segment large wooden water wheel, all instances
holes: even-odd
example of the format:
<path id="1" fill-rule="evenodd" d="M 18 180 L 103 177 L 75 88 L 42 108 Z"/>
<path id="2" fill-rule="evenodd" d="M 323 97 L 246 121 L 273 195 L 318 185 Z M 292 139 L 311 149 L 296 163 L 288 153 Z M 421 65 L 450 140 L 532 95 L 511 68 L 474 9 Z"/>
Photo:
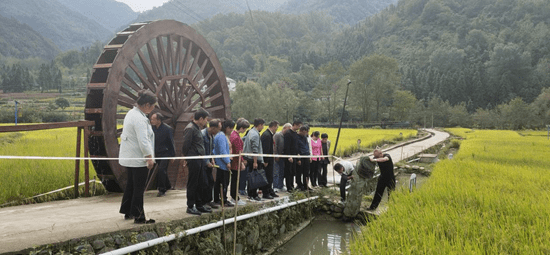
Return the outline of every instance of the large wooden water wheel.
<path id="1" fill-rule="evenodd" d="M 230 101 L 226 78 L 215 53 L 207 41 L 192 28 L 172 19 L 134 24 L 117 34 L 104 48 L 94 67 L 87 89 L 87 95 L 85 109 L 85 119 L 95 121 L 89 144 L 91 156 L 117 158 L 119 153 L 119 139 L 122 129 L 122 122 L 127 111 L 133 107 L 139 90 L 146 89 L 156 94 L 159 100 L 159 111 L 167 118 L 165 122 L 174 128 L 174 133 L 177 155 L 181 155 L 183 130 L 192 118 L 193 112 L 202 107 L 209 111 L 212 117 L 224 119 L 230 118 Z M 118 161 L 91 160 L 99 177 L 109 191 L 119 191 L 125 187 L 126 181 L 125 168 L 119 165 Z M 180 187 L 185 184 L 187 175 L 180 162 L 176 161 L 169 166 L 169 175 L 173 187 L 178 182 Z"/>

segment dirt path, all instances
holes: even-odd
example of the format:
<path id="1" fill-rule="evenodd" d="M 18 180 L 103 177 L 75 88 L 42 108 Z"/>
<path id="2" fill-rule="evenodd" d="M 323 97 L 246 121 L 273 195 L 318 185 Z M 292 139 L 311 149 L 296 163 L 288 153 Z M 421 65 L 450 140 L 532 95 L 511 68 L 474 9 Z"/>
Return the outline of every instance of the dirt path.
<path id="1" fill-rule="evenodd" d="M 122 194 L 111 194 L 105 196 L 86 198 L 4 208 L 0 209 L 0 253 L 18 251 L 35 246 L 64 241 L 76 238 L 106 233 L 119 230 L 135 228 L 133 221 L 124 221 L 122 215 L 118 213 Z M 168 192 L 166 197 L 156 198 L 156 191 L 150 191 L 146 192 L 144 204 L 147 218 L 152 218 L 160 222 L 164 222 L 191 217 L 196 217 L 185 213 L 186 207 L 186 192 L 182 190 L 174 190 Z M 431 130 L 435 135 L 425 140 L 399 148 L 389 148 L 388 152 L 396 162 L 401 159 L 401 151 L 403 151 L 404 158 L 413 155 L 446 139 L 449 135 L 443 132 Z M 329 181 L 333 180 L 332 169 L 329 169 Z M 288 193 L 281 193 L 281 200 Z M 335 179 L 339 182 L 339 175 L 335 174 Z M 350 159 L 355 162 L 358 157 Z"/>

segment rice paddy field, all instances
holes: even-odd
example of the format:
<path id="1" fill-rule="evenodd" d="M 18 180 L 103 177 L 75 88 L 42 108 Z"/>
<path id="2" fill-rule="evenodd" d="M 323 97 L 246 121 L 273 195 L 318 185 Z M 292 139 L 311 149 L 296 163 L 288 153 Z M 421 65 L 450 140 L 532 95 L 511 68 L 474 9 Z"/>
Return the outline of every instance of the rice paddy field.
<path id="1" fill-rule="evenodd" d="M 463 137 L 459 151 L 452 160 L 444 160 L 436 165 L 429 180 L 420 188 L 411 194 L 404 190 L 395 192 L 389 204 L 389 209 L 377 219 L 364 226 L 351 245 L 352 254 L 550 254 L 550 141 L 539 135 L 521 135 L 517 132 L 461 129 L 447 129 L 451 133 Z"/>
<path id="2" fill-rule="evenodd" d="M 34 160 L 22 160 L 0 159 L 0 204 L 29 197 L 72 185 L 74 184 L 74 161 Z M 0 133 L 0 155 L 37 156 L 51 156 L 74 157 L 76 146 L 76 127 L 50 130 L 9 133 Z M 417 134 L 417 130 L 346 129 L 342 129 L 338 149 L 339 155 L 347 150 L 357 149 L 357 139 L 362 139 L 362 147 L 370 144 L 394 140 L 400 140 Z M 337 129 L 333 128 L 313 128 L 312 131 L 318 131 L 328 134 L 333 146 L 336 139 Z M 80 181 L 84 181 L 83 162 L 81 162 Z M 90 177 L 95 176 L 95 171 L 90 163 Z"/>
<path id="3" fill-rule="evenodd" d="M 40 194 L 64 187 L 70 186 L 74 184 L 74 177 L 75 161 L 65 160 L 30 160 L 0 159 L 0 204 Z M 75 157 L 76 153 L 76 128 L 64 128 L 62 129 L 8 133 L 0 133 L 0 155 L 35 156 L 50 156 Z M 82 160 L 80 165 L 80 182 L 84 182 L 84 165 Z M 90 163 L 90 179 L 95 175 L 95 171 Z M 83 146 L 80 153 L 83 157 Z"/>

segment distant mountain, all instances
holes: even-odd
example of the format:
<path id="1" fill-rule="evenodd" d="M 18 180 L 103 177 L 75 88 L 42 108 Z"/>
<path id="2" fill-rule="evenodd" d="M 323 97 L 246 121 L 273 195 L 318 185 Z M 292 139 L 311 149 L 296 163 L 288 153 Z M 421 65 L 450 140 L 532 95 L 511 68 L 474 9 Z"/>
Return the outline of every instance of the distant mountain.
<path id="1" fill-rule="evenodd" d="M 112 32 L 108 30 L 95 21 L 88 18 L 79 13 L 72 10 L 56 0 L 2 0 L 0 3 L 0 15 L 8 18 L 12 17 L 23 23 L 27 24 L 43 36 L 50 39 L 62 50 L 75 49 L 90 45 L 97 40 L 105 40 L 112 36 Z"/>
<path id="2" fill-rule="evenodd" d="M 290 0 L 277 10 L 287 14 L 297 14 L 308 13 L 314 11 L 323 11 L 335 17 L 335 22 L 350 24 L 352 25 L 368 17 L 378 13 L 390 5 L 398 2 L 398 0 L 340 0 L 336 1 L 332 0 Z"/>
<path id="3" fill-rule="evenodd" d="M 26 24 L 19 23 L 16 19 L 0 16 L 0 41 L 0 53 L 2 56 L 20 58 L 37 57 L 51 60 L 59 53 L 59 49 L 50 40 L 45 38 Z"/>
<path id="4" fill-rule="evenodd" d="M 173 0 L 161 6 L 140 14 L 135 21 L 147 21 L 163 19 L 173 19 L 184 23 L 191 24 L 208 19 L 217 14 L 240 13 L 245 13 L 250 8 L 252 10 L 274 11 L 280 7 L 286 0 L 272 0 L 268 1 L 262 0 L 248 0 L 248 6 L 247 1 L 241 0 L 234 0 L 230 1 L 224 0 L 206 0 L 202 1 L 184 0 Z"/>
<path id="5" fill-rule="evenodd" d="M 58 0 L 61 3 L 73 10 L 100 24 L 104 27 L 113 32 L 118 32 L 117 29 L 126 25 L 137 17 L 138 13 L 134 12 L 129 6 L 123 3 L 113 0 Z"/>

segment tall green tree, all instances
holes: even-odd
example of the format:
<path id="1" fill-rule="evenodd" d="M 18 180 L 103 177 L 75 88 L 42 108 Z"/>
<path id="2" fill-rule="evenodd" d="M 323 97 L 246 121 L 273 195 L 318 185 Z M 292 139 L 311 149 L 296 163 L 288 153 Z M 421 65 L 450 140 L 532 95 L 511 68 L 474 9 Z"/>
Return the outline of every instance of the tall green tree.
<path id="1" fill-rule="evenodd" d="M 376 54 L 371 56 L 366 56 L 352 64 L 350 68 L 350 77 L 353 82 L 352 91 L 352 97 L 360 107 L 362 111 L 362 118 L 364 121 L 368 120 L 368 113 L 371 100 L 375 108 L 375 120 L 380 120 L 380 108 L 383 102 L 389 102 L 401 79 L 397 60 L 393 58 Z"/>

